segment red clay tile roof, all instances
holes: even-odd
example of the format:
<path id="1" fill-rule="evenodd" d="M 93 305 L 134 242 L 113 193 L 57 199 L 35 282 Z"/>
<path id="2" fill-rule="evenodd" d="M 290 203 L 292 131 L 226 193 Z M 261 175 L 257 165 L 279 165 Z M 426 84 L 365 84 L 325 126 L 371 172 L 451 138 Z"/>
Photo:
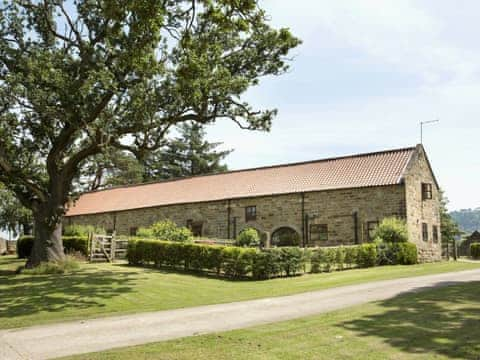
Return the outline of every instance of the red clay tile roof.
<path id="1" fill-rule="evenodd" d="M 83 194 L 69 210 L 66 216 L 71 216 L 118 211 L 175 204 L 200 202 L 270 195 L 348 188 L 356 188 L 397 184 L 402 181 L 404 170 L 416 148 L 408 148 L 305 162 L 258 168 L 233 171 L 219 174 L 191 177 L 132 186 L 127 186 L 87 193 Z"/>

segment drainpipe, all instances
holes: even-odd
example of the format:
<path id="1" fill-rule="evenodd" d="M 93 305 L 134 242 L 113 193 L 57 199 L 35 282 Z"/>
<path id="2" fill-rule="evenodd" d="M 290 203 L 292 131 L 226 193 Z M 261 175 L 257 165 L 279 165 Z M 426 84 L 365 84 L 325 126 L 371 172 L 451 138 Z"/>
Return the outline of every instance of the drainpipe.
<path id="1" fill-rule="evenodd" d="M 231 201 L 229 198 L 227 201 L 227 239 L 230 239 L 230 234 L 231 234 L 230 230 L 231 214 Z"/>
<path id="2" fill-rule="evenodd" d="M 356 211 L 353 212 L 354 228 L 354 234 L 355 244 L 357 244 L 359 243 L 358 232 L 358 212 Z"/>
<path id="3" fill-rule="evenodd" d="M 305 214 L 303 224 L 304 224 L 305 234 L 305 245 L 308 246 L 309 242 L 309 218 L 308 214 Z"/>
<path id="4" fill-rule="evenodd" d="M 301 212 L 302 230 L 302 244 L 305 249 L 306 244 L 305 237 L 305 198 L 305 194 L 303 191 L 301 194 Z"/>
<path id="5" fill-rule="evenodd" d="M 237 217 L 233 217 L 233 239 L 236 239 L 237 225 Z"/>

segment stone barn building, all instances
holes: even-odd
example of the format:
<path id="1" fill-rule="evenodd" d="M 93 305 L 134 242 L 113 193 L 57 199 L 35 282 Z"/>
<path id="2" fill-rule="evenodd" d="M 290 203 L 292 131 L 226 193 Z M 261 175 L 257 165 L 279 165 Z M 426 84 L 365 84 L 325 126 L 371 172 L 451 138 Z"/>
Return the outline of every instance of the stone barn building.
<path id="1" fill-rule="evenodd" d="M 439 189 L 423 146 L 414 147 L 282 165 L 234 171 L 218 174 L 192 177 L 131 186 L 125 186 L 83 194 L 70 208 L 66 216 L 65 224 L 78 224 L 93 225 L 124 235 L 134 235 L 139 227 L 146 227 L 163 219 L 170 219 L 179 225 L 190 227 L 195 235 L 214 238 L 233 239 L 245 228 L 252 227 L 264 234 L 269 245 L 281 245 L 284 236 L 295 238 L 300 246 L 326 246 L 356 244 L 371 241 L 374 229 L 384 217 L 397 216 L 406 219 L 410 240 L 417 245 L 421 259 L 425 261 L 440 259 L 441 254 L 439 200 Z"/>

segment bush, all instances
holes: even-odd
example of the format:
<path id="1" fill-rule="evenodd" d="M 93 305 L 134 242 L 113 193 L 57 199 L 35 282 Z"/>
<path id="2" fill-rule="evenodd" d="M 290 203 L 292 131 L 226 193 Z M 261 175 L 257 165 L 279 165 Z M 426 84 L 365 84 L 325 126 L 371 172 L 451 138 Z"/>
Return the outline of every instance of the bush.
<path id="1" fill-rule="evenodd" d="M 278 275 L 281 273 L 280 260 L 280 252 L 273 250 L 268 250 L 260 252 L 254 257 L 252 265 L 252 275 L 254 279 L 269 279 Z"/>
<path id="2" fill-rule="evenodd" d="M 418 260 L 417 248 L 415 244 L 411 243 L 386 243 L 379 241 L 376 242 L 377 250 L 377 265 L 407 265 L 416 264 Z"/>
<path id="3" fill-rule="evenodd" d="M 343 270 L 345 267 L 346 251 L 344 247 L 343 246 L 339 246 L 341 247 L 336 248 L 336 257 L 335 259 L 337 270 Z"/>
<path id="4" fill-rule="evenodd" d="M 357 264 L 358 250 L 358 246 L 349 246 L 345 248 L 345 263 L 347 267 L 351 268 L 355 265 Z"/>
<path id="5" fill-rule="evenodd" d="M 474 259 L 480 259 L 480 243 L 472 243 L 470 246 L 471 257 Z"/>
<path id="6" fill-rule="evenodd" d="M 310 266 L 311 264 L 310 271 L 312 273 L 320 273 L 322 269 L 321 264 L 322 266 L 322 254 L 321 249 L 317 249 L 312 251 L 310 258 Z"/>
<path id="7" fill-rule="evenodd" d="M 232 278 L 241 278 L 245 276 L 252 271 L 253 260 L 258 250 L 252 249 L 244 249 L 236 247 L 225 247 L 223 252 L 224 270 L 225 275 Z"/>
<path id="8" fill-rule="evenodd" d="M 83 256 L 88 256 L 88 237 L 71 237 L 63 236 L 62 239 L 65 253 L 76 252 L 80 252 Z M 17 254 L 20 259 L 29 257 L 31 253 L 33 247 L 34 237 L 29 235 L 20 237 L 17 242 Z"/>
<path id="9" fill-rule="evenodd" d="M 395 254 L 395 258 L 396 260 L 395 264 L 404 265 L 412 265 L 418 263 L 418 254 L 416 245 L 412 243 L 406 242 L 408 243 L 396 243 L 391 245 Z"/>
<path id="10" fill-rule="evenodd" d="M 17 241 L 17 255 L 19 259 L 24 259 L 29 257 L 31 253 L 31 251 L 33 247 L 33 243 L 34 239 L 33 236 L 21 236 Z"/>
<path id="11" fill-rule="evenodd" d="M 260 236 L 257 230 L 253 228 L 247 228 L 240 232 L 240 233 L 237 238 L 236 243 L 237 246 L 246 247 L 255 247 L 259 246 L 260 242 Z"/>
<path id="12" fill-rule="evenodd" d="M 136 237 L 145 238 L 153 238 L 154 236 L 151 228 L 148 228 L 142 227 L 137 230 L 135 235 Z"/>
<path id="13" fill-rule="evenodd" d="M 294 276 L 303 269 L 305 262 L 303 250 L 297 247 L 286 247 L 282 248 L 269 250 L 273 252 L 278 252 L 278 257 L 275 258 L 279 260 L 280 271 L 284 273 L 287 276 Z"/>
<path id="14" fill-rule="evenodd" d="M 75 258 L 70 256 L 66 256 L 64 260 L 57 262 L 48 262 L 42 263 L 38 266 L 34 268 L 30 269 L 22 268 L 17 271 L 20 273 L 32 275 L 62 274 L 71 272 L 79 269 L 80 265 Z"/>
<path id="15" fill-rule="evenodd" d="M 193 234 L 188 228 L 184 227 L 178 227 L 173 221 L 169 220 L 163 220 L 165 221 L 158 222 L 154 224 L 149 228 L 151 231 L 153 237 L 157 239 L 166 241 L 183 242 L 188 242 L 193 240 Z"/>
<path id="16" fill-rule="evenodd" d="M 357 254 L 357 260 L 356 262 L 358 266 L 363 268 L 372 267 L 376 265 L 377 263 L 377 248 L 375 244 L 363 244 L 359 246 L 358 245 Z"/>
<path id="17" fill-rule="evenodd" d="M 385 243 L 404 243 L 408 241 L 408 232 L 406 224 L 404 220 L 394 217 L 390 217 L 382 220 L 378 226 L 374 233 L 374 239 L 380 239 Z"/>
<path id="18" fill-rule="evenodd" d="M 283 273 L 288 276 L 293 276 L 302 270 L 305 265 L 305 258 L 303 250 L 299 248 L 281 248 L 262 251 L 258 249 L 227 246 L 217 246 L 172 242 L 144 239 L 129 240 L 127 255 L 128 262 L 133 265 L 149 265 L 162 266 L 174 268 L 181 268 L 187 270 L 214 272 L 235 279 L 251 276 L 257 279 L 267 279 Z"/>
<path id="19" fill-rule="evenodd" d="M 311 257 L 311 272 L 315 273 L 322 272 L 328 272 L 332 271 L 335 265 L 336 259 L 336 248 L 319 248 L 314 250 Z"/>
<path id="20" fill-rule="evenodd" d="M 105 235 L 106 233 L 105 229 L 101 228 L 95 228 L 94 226 L 90 225 L 78 225 L 74 224 L 72 225 L 66 225 L 63 229 L 63 236 L 70 237 L 86 237 L 91 233 Z"/>

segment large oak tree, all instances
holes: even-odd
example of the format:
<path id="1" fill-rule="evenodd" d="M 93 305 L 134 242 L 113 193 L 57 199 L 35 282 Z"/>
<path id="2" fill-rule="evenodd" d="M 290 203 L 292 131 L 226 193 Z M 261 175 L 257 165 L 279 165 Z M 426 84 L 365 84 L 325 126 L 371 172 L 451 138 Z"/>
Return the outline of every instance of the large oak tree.
<path id="1" fill-rule="evenodd" d="M 162 139 L 170 127 L 185 121 L 194 121 L 204 124 L 220 119 L 229 119 L 245 129 L 268 129 L 276 110 L 257 110 L 243 100 L 241 96 L 263 76 L 282 74 L 288 67 L 288 51 L 300 43 L 287 29 L 273 29 L 256 0 L 120 0 L 116 1 L 88 0 L 63 1 L 59 0 L 12 0 L 0 4 L 0 181 L 13 191 L 24 206 L 32 210 L 36 236 L 28 266 L 37 266 L 40 262 L 60 260 L 64 255 L 61 238 L 61 220 L 73 195 L 73 184 L 88 159 L 112 148 L 143 154 L 161 146 Z"/>

